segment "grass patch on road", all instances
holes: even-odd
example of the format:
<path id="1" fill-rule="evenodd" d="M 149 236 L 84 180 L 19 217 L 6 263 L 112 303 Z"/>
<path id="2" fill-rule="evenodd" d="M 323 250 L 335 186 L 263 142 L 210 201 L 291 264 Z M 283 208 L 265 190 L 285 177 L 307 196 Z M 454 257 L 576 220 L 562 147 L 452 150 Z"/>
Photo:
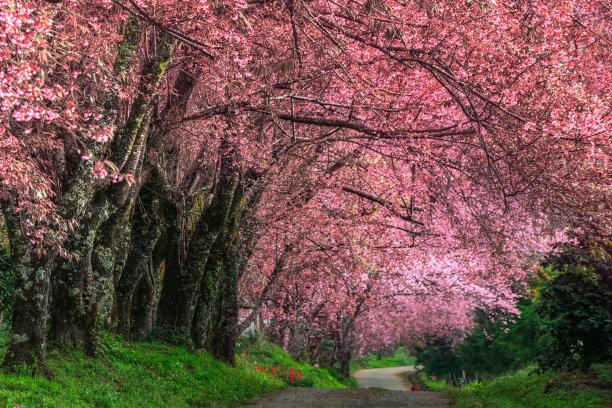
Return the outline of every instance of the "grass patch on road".
<path id="1" fill-rule="evenodd" d="M 416 365 L 416 357 L 410 356 L 407 350 L 403 347 L 399 347 L 391 357 L 385 357 L 381 359 L 377 359 L 376 353 L 371 353 L 367 355 L 354 357 L 351 362 L 350 369 L 352 371 L 368 368 L 377 368 L 394 367 L 410 365 Z"/>
<path id="2" fill-rule="evenodd" d="M 478 384 L 474 383 L 463 388 L 450 390 L 448 394 L 455 400 L 457 408 L 478 407 L 513 408 L 529 408 L 536 407 L 559 408 L 573 407 L 578 408 L 603 408 L 612 406 L 612 364 L 599 364 L 593 366 L 592 370 L 586 373 L 575 371 L 564 373 L 552 371 L 539 374 L 530 374 L 535 367 L 531 366 L 525 369 Z"/>
<path id="3" fill-rule="evenodd" d="M 89 358 L 79 351 L 49 350 L 49 363 L 55 374 L 55 379 L 48 380 L 39 376 L 34 377 L 26 370 L 13 374 L 0 374 L 0 407 L 38 408 L 85 408 L 98 407 L 102 408 L 165 407 L 224 407 L 238 405 L 258 396 L 281 389 L 284 385 L 278 380 L 258 372 L 253 367 L 231 367 L 213 358 L 206 353 L 190 352 L 183 347 L 173 347 L 156 343 L 133 343 L 125 344 L 116 337 L 106 336 L 103 340 L 101 348 L 102 357 L 95 359 Z M 2 346 L 0 358 L 4 356 L 7 346 Z"/>

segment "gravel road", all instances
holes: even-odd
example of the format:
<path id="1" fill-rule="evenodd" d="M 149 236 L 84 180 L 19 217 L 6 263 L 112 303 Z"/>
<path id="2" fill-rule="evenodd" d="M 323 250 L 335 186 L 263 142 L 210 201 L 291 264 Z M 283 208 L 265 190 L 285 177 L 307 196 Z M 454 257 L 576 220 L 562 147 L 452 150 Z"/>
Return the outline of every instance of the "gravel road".
<path id="1" fill-rule="evenodd" d="M 438 408 L 451 407 L 450 403 L 439 393 L 422 391 L 416 392 L 387 390 L 374 388 L 370 389 L 336 389 L 314 388 L 287 388 L 278 393 L 255 400 L 254 405 L 245 406 L 242 408 L 285 408 L 289 407 L 302 408 L 420 408 L 434 407 Z"/>
<path id="2" fill-rule="evenodd" d="M 360 370 L 353 373 L 352 375 L 357 381 L 360 388 L 368 388 L 373 387 L 391 390 L 408 391 L 409 389 L 400 376 L 401 373 L 408 371 L 416 371 L 415 366 L 402 366 L 400 367 L 378 368 Z"/>
<path id="3" fill-rule="evenodd" d="M 452 407 L 450 403 L 441 393 L 420 391 L 416 392 L 407 391 L 399 375 L 403 372 L 415 370 L 413 366 L 361 370 L 353 373 L 361 389 L 336 389 L 314 388 L 287 388 L 277 393 L 255 400 L 253 404 L 242 408 L 285 408 L 289 407 L 302 408 L 402 408 Z"/>

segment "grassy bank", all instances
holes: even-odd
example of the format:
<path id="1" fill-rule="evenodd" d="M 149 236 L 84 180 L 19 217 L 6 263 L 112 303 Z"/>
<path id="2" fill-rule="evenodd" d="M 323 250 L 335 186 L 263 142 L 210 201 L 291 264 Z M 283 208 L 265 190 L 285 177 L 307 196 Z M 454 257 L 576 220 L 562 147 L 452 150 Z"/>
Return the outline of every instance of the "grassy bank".
<path id="1" fill-rule="evenodd" d="M 231 367 L 216 360 L 204 352 L 191 352 L 183 347 L 175 347 L 153 342 L 124 343 L 114 336 L 106 336 L 102 342 L 100 358 L 90 359 L 78 351 L 61 351 L 52 349 L 48 352 L 50 365 L 56 376 L 51 381 L 39 376 L 33 377 L 26 369 L 12 375 L 0 373 L 0 407 L 13 408 L 86 408 L 181 407 L 230 407 L 245 403 L 251 399 L 280 389 L 286 386 L 281 380 L 258 371 L 252 363 Z M 266 342 L 263 346 L 241 350 L 260 364 L 283 364 L 301 371 L 305 377 L 311 377 L 314 386 L 325 387 L 353 387 L 353 380 L 341 378 L 333 369 L 316 368 L 303 363 L 293 361 L 283 350 Z M 5 333 L 0 341 L 0 359 L 5 355 L 7 338 Z"/>
<path id="2" fill-rule="evenodd" d="M 280 381 L 260 373 L 251 367 L 230 367 L 214 359 L 205 353 L 191 353 L 181 347 L 172 347 L 155 343 L 134 343 L 126 344 L 108 337 L 103 341 L 101 358 L 89 359 L 80 352 L 62 352 L 55 350 L 49 351 L 49 363 L 56 376 L 50 381 L 41 377 L 33 377 L 26 371 L 12 375 L 0 374 L 0 406 L 29 408 L 58 407 L 82 408 L 101 407 L 105 408 L 134 407 L 209 407 L 232 406 L 245 402 L 254 397 L 280 389 L 284 386 Z"/>
<path id="3" fill-rule="evenodd" d="M 340 375 L 334 368 L 328 367 L 322 367 L 318 368 L 308 363 L 293 360 L 286 352 L 276 345 L 258 339 L 242 338 L 239 344 L 237 351 L 243 361 L 247 361 L 249 365 L 257 363 L 258 365 L 266 367 L 295 367 L 295 370 L 302 373 L 303 379 L 311 378 L 312 387 L 325 388 L 357 388 L 356 381 L 352 378 L 347 378 Z"/>
<path id="4" fill-rule="evenodd" d="M 444 380 L 435 380 L 427 376 L 427 374 L 423 371 L 419 371 L 415 372 L 405 372 L 401 375 L 403 379 L 408 386 L 414 385 L 418 386 L 420 390 L 442 391 L 446 391 L 449 387 Z"/>
<path id="5" fill-rule="evenodd" d="M 541 374 L 529 374 L 535 367 L 529 367 L 511 374 L 478 384 L 472 384 L 460 389 L 450 390 L 449 394 L 456 402 L 456 407 L 533 408 L 537 407 L 558 408 L 574 407 L 579 408 L 603 408 L 612 406 L 612 364 L 600 364 L 594 366 L 592 371 L 587 373 L 575 372 L 564 373 L 556 372 L 548 372 Z"/>
<path id="6" fill-rule="evenodd" d="M 350 370 L 355 371 L 367 368 L 374 368 L 395 367 L 409 365 L 416 365 L 416 358 L 408 354 L 407 350 L 403 347 L 399 347 L 395 352 L 393 356 L 381 358 L 380 361 L 377 357 L 376 353 L 371 353 L 367 355 L 354 357 L 351 362 Z"/>

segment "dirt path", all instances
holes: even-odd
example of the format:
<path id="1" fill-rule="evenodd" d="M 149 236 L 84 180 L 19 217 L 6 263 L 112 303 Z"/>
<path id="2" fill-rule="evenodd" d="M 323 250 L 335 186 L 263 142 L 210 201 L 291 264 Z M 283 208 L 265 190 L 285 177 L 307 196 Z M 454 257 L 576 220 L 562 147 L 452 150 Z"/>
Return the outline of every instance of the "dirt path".
<path id="1" fill-rule="evenodd" d="M 431 392 L 422 392 L 396 391 L 380 389 L 336 389 L 314 388 L 287 388 L 278 393 L 261 398 L 255 401 L 253 405 L 244 406 L 243 408 L 285 408 L 289 407 L 302 408 L 425 408 L 431 407 L 442 408 L 452 407 L 442 394 Z"/>
<path id="2" fill-rule="evenodd" d="M 254 405 L 244 406 L 252 408 L 285 408 L 289 407 L 304 408 L 404 408 L 452 407 L 442 393 L 420 391 L 416 392 L 405 391 L 406 387 L 399 374 L 406 371 L 415 371 L 413 366 L 361 370 L 356 372 L 354 376 L 361 388 L 357 389 L 292 388 L 287 388 L 278 393 L 255 400 Z"/>
<path id="3" fill-rule="evenodd" d="M 415 366 L 402 366 L 400 367 L 379 368 L 365 369 L 354 372 L 352 376 L 355 378 L 360 388 L 368 388 L 372 387 L 381 388 L 389 390 L 393 390 L 408 391 L 409 389 L 400 376 L 402 372 L 411 371 L 416 371 Z"/>

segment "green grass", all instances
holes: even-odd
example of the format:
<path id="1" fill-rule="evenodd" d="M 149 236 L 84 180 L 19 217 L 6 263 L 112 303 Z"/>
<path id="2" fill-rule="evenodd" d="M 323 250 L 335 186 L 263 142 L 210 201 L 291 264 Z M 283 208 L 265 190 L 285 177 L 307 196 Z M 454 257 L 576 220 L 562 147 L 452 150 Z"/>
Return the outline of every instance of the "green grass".
<path id="1" fill-rule="evenodd" d="M 112 408 L 127 407 L 212 407 L 235 406 L 257 396 L 275 391 L 284 386 L 279 380 L 255 371 L 252 367 L 229 367 L 205 353 L 191 353 L 181 347 L 172 347 L 156 343 L 134 343 L 126 344 L 107 336 L 102 343 L 103 358 L 91 359 L 76 351 L 69 352 L 49 351 L 49 363 L 56 376 L 50 381 L 41 377 L 33 377 L 25 372 L 18 374 L 0 374 L 0 406 L 5 407 L 41 408 L 46 407 L 88 407 Z M 0 352 L 0 358 L 6 353 L 4 346 Z"/>
<path id="2" fill-rule="evenodd" d="M 369 368 L 399 367 L 397 366 L 416 365 L 416 357 L 410 356 L 404 347 L 399 347 L 392 357 L 386 357 L 378 360 L 375 353 L 371 353 L 365 356 L 359 356 L 352 358 L 350 370 L 355 371 L 362 369 Z"/>
<path id="3" fill-rule="evenodd" d="M 317 368 L 308 363 L 293 360 L 286 352 L 276 345 L 259 339 L 252 339 L 241 337 L 237 351 L 241 359 L 247 361 L 249 365 L 256 364 L 267 367 L 285 367 L 289 368 L 294 367 L 298 371 L 302 373 L 304 379 L 311 378 L 313 387 L 320 388 L 358 388 L 356 381 L 352 378 L 343 377 L 333 367 L 321 367 Z"/>
<path id="4" fill-rule="evenodd" d="M 402 373 L 401 376 L 406 384 L 411 387 L 414 384 L 418 385 L 421 391 L 426 390 L 426 387 L 433 391 L 447 391 L 449 387 L 444 380 L 434 380 L 428 377 L 425 372 L 421 371 L 413 372 L 411 371 Z"/>
<path id="5" fill-rule="evenodd" d="M 440 391 L 447 390 L 449 386 L 448 385 L 445 380 L 435 379 L 430 378 L 424 371 L 419 371 L 419 377 L 426 385 L 431 390 L 436 391 Z"/>
<path id="6" fill-rule="evenodd" d="M 577 372 L 563 373 L 550 371 L 540 374 L 529 374 L 534 368 L 533 366 L 480 384 L 471 384 L 461 389 L 450 390 L 449 394 L 456 402 L 456 407 L 531 408 L 564 408 L 568 407 L 585 408 L 603 408 L 612 406 L 612 390 L 610 386 L 612 379 L 612 365 L 595 365 L 592 372 L 586 373 Z"/>

